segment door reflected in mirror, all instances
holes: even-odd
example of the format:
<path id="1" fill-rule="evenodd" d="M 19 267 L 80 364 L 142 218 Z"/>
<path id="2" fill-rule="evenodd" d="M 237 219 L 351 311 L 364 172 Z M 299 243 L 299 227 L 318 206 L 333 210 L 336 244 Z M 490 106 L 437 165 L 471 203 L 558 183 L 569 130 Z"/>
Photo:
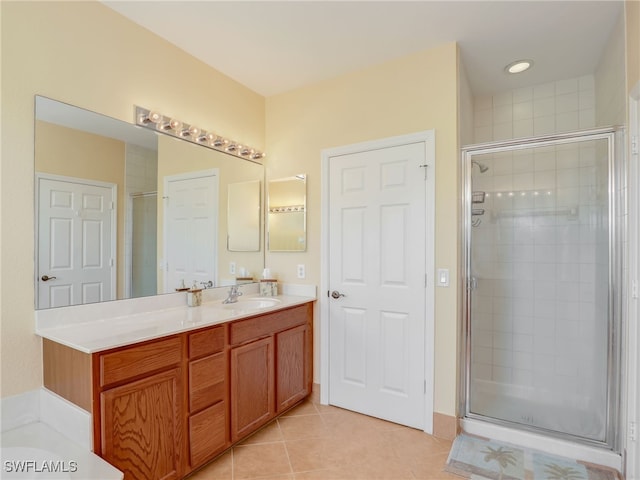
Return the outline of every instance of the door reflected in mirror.
<path id="1" fill-rule="evenodd" d="M 262 207 L 260 185 L 264 177 L 264 167 L 260 164 L 153 132 L 122 121 L 36 95 L 35 128 L 36 217 L 36 265 L 35 280 L 37 309 L 129 298 L 174 292 L 183 285 L 224 286 L 236 283 L 236 275 L 230 273 L 230 264 L 241 266 L 244 272 L 260 272 L 264 266 L 264 253 L 260 248 L 261 212 L 257 212 L 257 242 L 252 232 L 252 250 L 232 251 L 227 247 L 229 217 L 236 218 L 234 207 L 228 204 L 230 185 L 257 184 L 258 209 Z M 199 215 L 193 214 L 189 228 L 180 226 L 179 213 L 166 207 L 173 205 L 167 188 L 170 179 L 200 177 L 213 170 L 217 187 L 206 190 L 213 196 L 208 200 L 206 234 L 197 230 L 204 223 L 193 220 Z M 197 210 L 202 202 L 194 190 L 192 208 Z M 174 241 L 168 241 L 170 231 Z"/>
<path id="2" fill-rule="evenodd" d="M 269 181 L 268 186 L 268 247 L 270 252 L 297 252 L 306 250 L 306 174 L 299 174 L 294 176 Z"/>

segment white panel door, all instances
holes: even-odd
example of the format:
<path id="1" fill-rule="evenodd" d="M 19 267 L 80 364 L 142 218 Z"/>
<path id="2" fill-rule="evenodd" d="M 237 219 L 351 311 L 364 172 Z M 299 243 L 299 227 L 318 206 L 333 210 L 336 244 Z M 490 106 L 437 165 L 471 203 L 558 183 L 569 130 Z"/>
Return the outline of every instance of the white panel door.
<path id="1" fill-rule="evenodd" d="M 196 283 L 212 281 L 215 287 L 217 283 L 216 265 L 217 261 L 218 178 L 215 170 L 203 172 L 195 172 L 186 176 L 167 177 L 165 184 L 166 197 L 165 210 L 165 257 L 166 261 L 165 292 L 172 292 L 184 283 L 189 287 Z"/>
<path id="2" fill-rule="evenodd" d="M 47 308 L 83 304 L 115 299 L 115 220 L 114 209 L 115 187 L 92 184 L 91 180 L 52 178 L 38 176 L 38 223 L 37 308 Z"/>
<path id="3" fill-rule="evenodd" d="M 329 288 L 333 295 L 329 299 L 329 403 L 380 418 L 421 429 L 425 427 L 425 332 L 426 216 L 425 143 L 416 143 L 329 157 L 329 229 Z"/>

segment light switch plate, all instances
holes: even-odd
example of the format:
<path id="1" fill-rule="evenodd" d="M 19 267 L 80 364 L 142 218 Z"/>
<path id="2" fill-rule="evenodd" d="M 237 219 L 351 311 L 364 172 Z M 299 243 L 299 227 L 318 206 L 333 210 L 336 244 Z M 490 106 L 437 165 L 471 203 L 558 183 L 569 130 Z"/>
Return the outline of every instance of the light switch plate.
<path id="1" fill-rule="evenodd" d="M 438 269 L 437 274 L 437 286 L 442 287 L 448 287 L 449 285 L 449 270 L 447 269 Z"/>

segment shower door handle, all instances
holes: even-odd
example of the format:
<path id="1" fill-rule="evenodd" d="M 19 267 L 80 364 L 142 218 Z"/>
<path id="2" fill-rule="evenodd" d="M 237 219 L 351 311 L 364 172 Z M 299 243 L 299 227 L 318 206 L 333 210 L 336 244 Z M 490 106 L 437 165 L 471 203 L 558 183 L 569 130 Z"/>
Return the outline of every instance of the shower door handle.
<path id="1" fill-rule="evenodd" d="M 468 290 L 471 291 L 475 290 L 478 286 L 478 282 L 476 277 L 470 277 L 468 281 Z"/>

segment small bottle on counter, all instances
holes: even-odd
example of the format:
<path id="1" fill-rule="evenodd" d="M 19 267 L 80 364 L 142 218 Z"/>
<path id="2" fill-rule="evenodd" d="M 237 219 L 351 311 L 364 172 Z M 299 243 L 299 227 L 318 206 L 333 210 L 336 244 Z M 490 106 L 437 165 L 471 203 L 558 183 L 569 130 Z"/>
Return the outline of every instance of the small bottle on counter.
<path id="1" fill-rule="evenodd" d="M 278 296 L 278 287 L 276 279 L 260 279 L 260 295 L 265 297 Z"/>
<path id="2" fill-rule="evenodd" d="M 202 289 L 198 287 L 197 283 L 195 281 L 192 287 L 187 293 L 187 300 L 188 306 L 193 307 L 200 306 L 202 303 Z"/>

